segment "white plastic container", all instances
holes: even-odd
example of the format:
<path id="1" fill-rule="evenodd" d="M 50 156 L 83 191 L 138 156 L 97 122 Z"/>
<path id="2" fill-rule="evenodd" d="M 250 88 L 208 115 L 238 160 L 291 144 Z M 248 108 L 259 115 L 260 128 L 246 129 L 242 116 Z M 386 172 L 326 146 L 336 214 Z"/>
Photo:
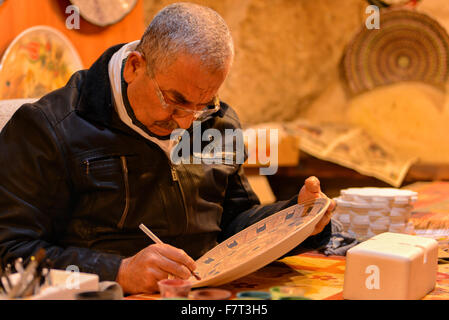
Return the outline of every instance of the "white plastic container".
<path id="1" fill-rule="evenodd" d="M 436 281 L 438 256 L 438 243 L 433 239 L 403 234 L 386 232 L 375 236 L 368 240 L 352 248 L 347 251 L 343 295 L 344 299 L 365 300 L 391 300 L 420 299 L 434 289 Z"/>

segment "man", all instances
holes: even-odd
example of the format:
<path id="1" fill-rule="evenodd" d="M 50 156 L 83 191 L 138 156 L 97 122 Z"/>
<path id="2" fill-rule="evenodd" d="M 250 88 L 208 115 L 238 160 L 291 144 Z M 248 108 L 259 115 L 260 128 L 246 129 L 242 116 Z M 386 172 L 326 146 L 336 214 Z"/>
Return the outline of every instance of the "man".
<path id="1" fill-rule="evenodd" d="M 82 271 L 99 274 L 101 280 L 117 280 L 126 293 L 150 292 L 157 290 L 157 281 L 171 275 L 187 279 L 195 268 L 194 260 L 226 238 L 265 217 L 300 201 L 325 196 L 320 190 L 319 181 L 313 177 L 308 179 L 296 198 L 262 207 L 248 184 L 240 164 L 173 164 L 169 158 L 175 142 L 169 138 L 175 128 L 192 130 L 193 120 L 201 121 L 201 129 L 213 128 L 220 130 L 241 128 L 237 116 L 231 108 L 218 100 L 217 93 L 230 69 L 234 54 L 231 35 L 223 19 L 211 9 L 192 4 L 178 3 L 166 7 L 155 17 L 140 41 L 109 48 L 90 69 L 75 73 L 66 86 L 47 95 L 35 103 L 22 105 L 0 134 L 0 255 L 4 264 L 18 257 L 29 257 L 42 246 L 56 269 L 74 265 Z M 321 243 L 329 237 L 332 206 L 307 241 L 313 246 Z M 167 244 L 155 244 L 137 227 L 143 222 Z"/>

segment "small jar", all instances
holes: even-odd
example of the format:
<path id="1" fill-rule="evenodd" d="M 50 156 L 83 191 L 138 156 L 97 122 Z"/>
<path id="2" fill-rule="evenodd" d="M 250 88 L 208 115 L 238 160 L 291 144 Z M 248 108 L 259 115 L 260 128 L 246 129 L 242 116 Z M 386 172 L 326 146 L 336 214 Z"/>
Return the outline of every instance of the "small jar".
<path id="1" fill-rule="evenodd" d="M 370 209 L 368 215 L 369 215 L 369 219 L 371 224 L 375 222 L 380 219 L 382 219 L 389 216 L 390 212 L 390 208 L 389 203 L 387 200 L 382 200 L 381 202 L 378 198 L 377 200 L 370 203 Z"/>
<path id="2" fill-rule="evenodd" d="M 352 203 L 348 201 L 343 200 L 340 198 L 334 198 L 334 199 L 336 203 L 336 207 L 335 212 L 333 216 L 341 223 L 343 227 L 343 231 L 347 231 L 349 229 L 350 225 L 350 215 L 351 207 Z"/>
<path id="3" fill-rule="evenodd" d="M 356 222 L 357 224 L 361 223 L 365 223 L 369 224 L 369 212 L 371 208 L 370 204 L 369 203 L 359 202 L 352 202 L 351 207 L 350 213 L 351 215 L 351 223 Z"/>
<path id="4" fill-rule="evenodd" d="M 334 200 L 336 204 L 335 209 L 332 216 L 334 218 L 338 218 L 338 217 L 342 211 L 341 205 L 340 207 L 339 204 L 340 198 L 338 197 L 331 199 Z"/>
<path id="5" fill-rule="evenodd" d="M 366 240 L 368 237 L 369 223 L 370 225 L 369 216 L 370 204 L 362 202 L 352 202 L 350 218 L 350 229 L 355 233 L 357 240 L 362 241 Z"/>
<path id="6" fill-rule="evenodd" d="M 340 199 L 346 201 L 352 201 L 354 200 L 352 195 L 351 195 L 349 190 L 348 189 L 344 189 L 340 191 Z"/>
<path id="7" fill-rule="evenodd" d="M 397 197 L 393 200 L 390 214 L 390 218 L 393 224 L 394 223 L 407 223 L 411 215 L 411 212 L 414 206 L 410 204 L 410 198 L 408 197 Z"/>
<path id="8" fill-rule="evenodd" d="M 390 232 L 397 233 L 405 233 L 407 225 L 405 224 L 407 223 L 391 223 L 388 231 Z"/>

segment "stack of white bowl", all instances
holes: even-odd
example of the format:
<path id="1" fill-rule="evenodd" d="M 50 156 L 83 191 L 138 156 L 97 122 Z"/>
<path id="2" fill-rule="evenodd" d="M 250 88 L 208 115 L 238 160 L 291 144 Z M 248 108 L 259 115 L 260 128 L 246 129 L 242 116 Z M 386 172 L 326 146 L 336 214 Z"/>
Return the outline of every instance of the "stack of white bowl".
<path id="1" fill-rule="evenodd" d="M 340 196 L 334 199 L 337 204 L 336 210 L 333 216 L 343 225 L 344 231 L 354 235 L 360 242 L 368 239 L 377 234 L 385 232 L 408 233 L 413 233 L 413 225 L 409 220 L 413 208 L 413 204 L 417 199 L 417 192 L 409 190 L 390 188 L 384 188 L 367 187 L 363 188 L 350 188 L 341 190 Z"/>

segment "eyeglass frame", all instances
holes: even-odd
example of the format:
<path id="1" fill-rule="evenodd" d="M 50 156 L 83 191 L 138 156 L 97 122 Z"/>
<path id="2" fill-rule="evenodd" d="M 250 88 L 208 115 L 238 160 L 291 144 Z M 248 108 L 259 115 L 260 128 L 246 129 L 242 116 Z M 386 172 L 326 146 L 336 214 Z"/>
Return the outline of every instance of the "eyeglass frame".
<path id="1" fill-rule="evenodd" d="M 215 108 L 211 109 L 207 106 L 201 110 L 193 110 L 184 108 L 174 104 L 168 104 L 165 99 L 161 90 L 155 78 L 154 77 L 150 77 L 152 81 L 155 85 L 156 90 L 156 94 L 158 97 L 163 108 L 168 110 L 172 106 L 174 110 L 180 110 L 187 113 L 187 114 L 183 116 L 172 114 L 176 117 L 183 118 L 190 116 L 193 116 L 194 120 L 203 120 L 209 116 L 216 112 L 220 109 L 220 101 L 217 94 L 214 98 L 214 107 Z"/>

